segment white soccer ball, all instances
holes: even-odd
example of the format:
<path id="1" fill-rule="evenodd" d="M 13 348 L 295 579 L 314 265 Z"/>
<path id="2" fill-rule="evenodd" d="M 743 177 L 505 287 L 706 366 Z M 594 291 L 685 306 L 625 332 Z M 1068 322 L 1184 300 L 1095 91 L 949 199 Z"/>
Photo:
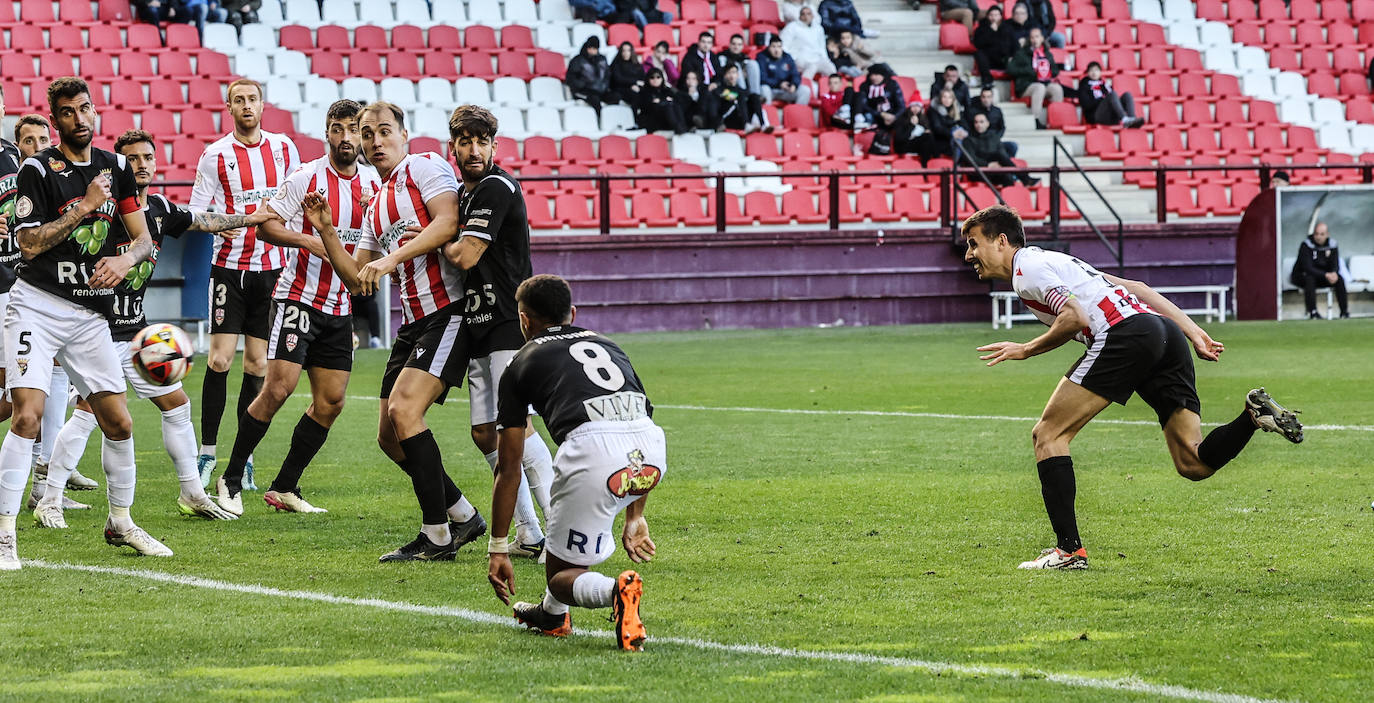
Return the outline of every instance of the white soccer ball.
<path id="1" fill-rule="evenodd" d="M 149 382 L 161 386 L 171 385 L 182 380 L 191 369 L 194 350 L 190 337 L 180 328 L 167 323 L 155 323 L 140 330 L 131 343 L 132 363 L 140 375 Z"/>

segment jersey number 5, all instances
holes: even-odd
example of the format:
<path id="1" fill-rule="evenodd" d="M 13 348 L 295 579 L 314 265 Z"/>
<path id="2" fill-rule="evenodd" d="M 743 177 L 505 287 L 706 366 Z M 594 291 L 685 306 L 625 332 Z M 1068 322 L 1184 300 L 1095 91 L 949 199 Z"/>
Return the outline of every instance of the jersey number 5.
<path id="1" fill-rule="evenodd" d="M 609 391 L 619 391 L 624 384 L 625 380 L 623 373 L 606 350 L 599 344 L 584 341 L 573 344 L 569 347 L 569 354 L 581 364 L 586 375 L 596 385 Z"/>

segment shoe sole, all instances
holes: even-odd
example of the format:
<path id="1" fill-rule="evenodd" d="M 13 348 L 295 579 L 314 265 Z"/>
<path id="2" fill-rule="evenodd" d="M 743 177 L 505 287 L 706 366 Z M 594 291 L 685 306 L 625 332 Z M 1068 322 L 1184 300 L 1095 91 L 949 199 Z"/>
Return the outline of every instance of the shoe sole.
<path id="1" fill-rule="evenodd" d="M 564 623 L 557 628 L 553 629 L 545 629 L 533 623 L 522 618 L 518 612 L 513 610 L 514 619 L 520 624 L 542 635 L 560 638 L 565 638 L 571 633 L 570 618 L 565 618 Z"/>
<path id="2" fill-rule="evenodd" d="M 426 558 L 418 555 L 399 555 L 393 556 L 389 554 L 379 558 L 379 563 L 414 561 L 425 562 L 448 561 L 454 561 L 456 557 L 456 550 L 439 554 L 438 556 Z"/>
<path id="3" fill-rule="evenodd" d="M 173 554 L 169 549 L 167 554 L 154 554 L 142 551 L 122 537 L 110 532 L 111 531 L 105 530 L 105 539 L 108 544 L 116 547 L 123 546 L 128 546 L 141 556 L 163 556 L 161 557 L 173 556 Z"/>
<path id="4" fill-rule="evenodd" d="M 1295 412 L 1288 410 L 1278 403 L 1261 387 L 1247 394 L 1247 406 L 1260 429 L 1266 431 L 1279 433 L 1291 443 L 1298 444 L 1302 442 L 1304 438 L 1303 427 Z M 1261 421 L 1260 417 L 1268 417 L 1272 422 L 1272 427 Z M 1260 410 L 1268 411 L 1262 416 Z"/>
<path id="5" fill-rule="evenodd" d="M 642 651 L 647 634 L 639 613 L 639 606 L 642 595 L 642 579 L 635 571 L 625 571 L 617 578 L 614 606 L 614 615 L 618 645 L 624 651 Z"/>
<path id="6" fill-rule="evenodd" d="M 190 506 L 178 501 L 177 506 L 178 510 L 183 516 L 199 518 L 214 521 L 224 521 L 235 520 L 241 517 L 220 508 L 220 510 L 230 516 L 229 518 L 223 518 L 207 513 L 201 512 Z"/>

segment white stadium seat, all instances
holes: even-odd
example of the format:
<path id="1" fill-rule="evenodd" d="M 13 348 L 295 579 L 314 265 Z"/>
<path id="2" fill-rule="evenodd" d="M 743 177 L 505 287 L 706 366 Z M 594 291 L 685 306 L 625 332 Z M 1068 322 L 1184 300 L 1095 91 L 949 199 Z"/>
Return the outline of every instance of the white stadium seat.
<path id="1" fill-rule="evenodd" d="M 298 51 L 283 50 L 276 53 L 273 58 L 273 75 L 292 78 L 301 81 L 312 75 L 307 57 Z"/>
<path id="2" fill-rule="evenodd" d="M 567 25 L 559 24 L 542 24 L 535 27 L 535 44 L 541 48 L 561 53 L 569 57 L 577 53 L 578 47 L 572 46 Z"/>
<path id="3" fill-rule="evenodd" d="M 720 160 L 737 162 L 743 160 L 745 156 L 742 141 L 738 135 L 726 132 L 711 134 L 707 144 L 710 158 L 714 161 Z"/>
<path id="4" fill-rule="evenodd" d="M 1351 279 L 1348 283 L 1348 289 L 1353 292 L 1374 291 L 1374 255 L 1356 255 L 1350 257 L 1348 266 Z"/>
<path id="5" fill-rule="evenodd" d="M 527 83 L 523 79 L 506 76 L 497 78 L 492 84 L 492 101 L 499 104 L 522 108 L 528 106 L 530 102 Z"/>
<path id="6" fill-rule="evenodd" d="M 1195 20 L 1171 20 L 1166 27 L 1168 42 L 1180 46 L 1194 48 L 1198 47 L 1198 29 L 1199 23 Z"/>
<path id="7" fill-rule="evenodd" d="M 286 24 L 283 13 L 283 8 L 279 0 L 264 0 L 262 6 L 258 11 L 260 23 L 274 27 L 279 27 Z"/>
<path id="8" fill-rule="evenodd" d="M 1320 98 L 1313 103 L 1312 114 L 1313 119 L 1317 124 L 1346 125 L 1344 104 L 1332 98 Z"/>
<path id="9" fill-rule="evenodd" d="M 320 8 L 320 18 L 324 23 L 353 27 L 359 25 L 357 7 L 353 0 L 324 0 Z"/>
<path id="10" fill-rule="evenodd" d="M 565 2 L 540 2 L 537 7 L 540 21 L 545 23 L 552 22 L 558 22 L 573 23 L 573 17 L 569 3 Z"/>
<path id="11" fill-rule="evenodd" d="M 303 85 L 304 99 L 304 104 L 326 107 L 335 101 L 340 99 L 339 86 L 337 81 L 321 77 L 313 76 L 306 79 Z"/>
<path id="12" fill-rule="evenodd" d="M 1284 71 L 1279 73 L 1275 81 L 1275 93 L 1286 98 L 1296 96 L 1304 96 L 1308 95 L 1306 77 L 1299 73 L 1288 71 Z"/>
<path id="13" fill-rule="evenodd" d="M 420 79 L 417 85 L 417 95 L 419 99 L 432 106 L 449 107 L 453 105 L 454 101 L 453 84 L 445 79 L 430 77 Z"/>
<path id="14" fill-rule="evenodd" d="M 633 110 L 628 106 L 621 104 L 603 105 L 600 118 L 601 131 L 608 134 L 628 132 L 639 129 L 635 122 Z"/>
<path id="15" fill-rule="evenodd" d="M 700 135 L 691 133 L 673 136 L 670 146 L 670 154 L 673 159 L 700 164 L 705 163 L 709 160 L 707 155 L 706 142 Z"/>
<path id="16" fill-rule="evenodd" d="M 398 0 L 395 10 L 395 16 L 397 24 L 410 24 L 425 27 L 434 25 L 428 3 L 424 0 Z"/>
<path id="17" fill-rule="evenodd" d="M 416 109 L 427 103 L 416 100 L 416 84 L 408 79 L 398 78 L 385 78 L 380 82 L 379 100 L 393 103 L 408 111 Z"/>
<path id="18" fill-rule="evenodd" d="M 1231 31 L 1228 25 L 1218 22 L 1203 22 L 1199 32 L 1199 42 L 1204 47 L 1233 48 L 1233 40 Z"/>
<path id="19" fill-rule="evenodd" d="M 1301 97 L 1287 97 L 1279 105 L 1279 113 L 1281 120 L 1302 126 L 1308 126 L 1313 123 L 1311 115 L 1311 104 Z"/>
<path id="20" fill-rule="evenodd" d="M 267 54 L 262 53 L 242 52 L 231 59 L 236 74 L 244 76 L 256 76 L 263 77 L 271 75 Z"/>
<path id="21" fill-rule="evenodd" d="M 574 134 L 596 138 L 604 135 L 598 124 L 598 120 L 595 110 L 584 104 L 576 104 L 566 108 L 562 111 L 563 123 L 563 129 L 568 134 Z M 543 112 L 536 109 L 536 113 Z M 604 105 L 603 110 L 609 107 Z"/>
<path id="22" fill-rule="evenodd" d="M 295 123 L 298 131 L 308 134 L 315 134 L 323 131 L 326 125 L 327 110 L 327 106 L 308 106 L 295 113 Z"/>
<path id="23" fill-rule="evenodd" d="M 1290 275 L 1296 263 L 1297 257 L 1283 257 L 1281 269 L 1279 273 L 1282 281 L 1282 290 L 1298 290 L 1298 288 L 1291 283 Z"/>
<path id="24" fill-rule="evenodd" d="M 1274 90 L 1273 79 L 1268 72 L 1252 72 L 1242 75 L 1242 89 L 1245 94 L 1254 98 L 1262 100 L 1277 101 L 1278 97 Z"/>
<path id="25" fill-rule="evenodd" d="M 526 130 L 523 113 L 519 109 L 499 106 L 491 110 L 493 115 L 498 119 L 501 135 L 520 140 L 532 135 Z M 444 135 L 448 134 L 446 121 Z"/>
<path id="26" fill-rule="evenodd" d="M 491 100 L 490 85 L 482 79 L 471 77 L 459 78 L 455 84 L 454 101 L 460 104 L 470 103 L 475 104 L 484 104 Z"/>
<path id="27" fill-rule="evenodd" d="M 434 0 L 431 6 L 432 21 L 436 24 L 443 24 L 457 26 L 463 26 L 469 23 L 463 0 Z"/>
<path id="28" fill-rule="evenodd" d="M 375 25 L 383 27 L 391 27 L 397 23 L 389 2 L 374 0 L 370 2 L 364 0 L 358 8 L 358 21 L 363 25 Z"/>
<path id="29" fill-rule="evenodd" d="M 247 24 L 242 27 L 239 38 L 241 49 L 248 50 L 274 52 L 281 48 L 278 42 L 276 29 L 260 24 Z"/>
<path id="30" fill-rule="evenodd" d="M 1187 0 L 1164 0 L 1163 7 L 1163 15 L 1168 18 L 1173 19 L 1183 19 L 1196 17 L 1194 3 Z"/>
<path id="31" fill-rule="evenodd" d="M 563 136 L 564 131 L 558 111 L 546 109 L 530 110 L 527 128 L 531 134 L 556 138 Z M 500 130 L 502 134 L 506 134 L 506 125 L 503 119 L 500 123 Z"/>
<path id="32" fill-rule="evenodd" d="M 503 7 L 503 18 L 505 24 L 526 25 L 526 26 L 534 24 L 540 20 L 533 0 L 505 0 Z"/>
<path id="33" fill-rule="evenodd" d="M 468 4 L 468 20 L 471 24 L 495 27 L 503 26 L 504 22 L 499 3 L 495 0 L 481 0 Z"/>
<path id="34" fill-rule="evenodd" d="M 362 102 L 372 102 L 377 100 L 377 84 L 370 79 L 357 77 L 344 79 L 341 85 L 341 92 L 351 99 Z"/>
<path id="35" fill-rule="evenodd" d="M 1206 49 L 1204 53 L 1204 64 L 1206 68 L 1215 71 L 1232 74 L 1237 73 L 1234 50 L 1230 45 L 1225 47 L 1211 47 Z"/>
<path id="36" fill-rule="evenodd" d="M 1327 124 L 1319 128 L 1317 135 L 1318 144 L 1324 148 L 1350 154 L 1353 150 L 1350 140 L 1350 132 L 1348 127 L 1343 124 Z"/>
<path id="37" fill-rule="evenodd" d="M 1355 150 L 1361 153 L 1374 153 L 1374 125 L 1366 124 L 1356 124 L 1351 131 L 1351 142 Z"/>
<path id="38" fill-rule="evenodd" d="M 1269 68 L 1269 55 L 1262 47 L 1244 46 L 1237 50 L 1235 62 L 1239 72 L 1244 73 L 1253 70 L 1260 70 Z"/>
<path id="39" fill-rule="evenodd" d="M 1163 24 L 1164 17 L 1159 0 L 1135 0 L 1131 3 L 1132 13 L 1133 17 L 1138 20 L 1159 24 Z"/>
<path id="40" fill-rule="evenodd" d="M 444 110 L 436 108 L 423 108 L 416 111 L 413 125 L 410 131 L 413 136 L 427 136 L 446 141 L 448 134 L 448 115 Z"/>
<path id="41" fill-rule="evenodd" d="M 600 39 L 603 49 L 606 48 L 606 32 L 604 28 L 596 23 L 584 23 L 573 25 L 571 36 L 571 44 L 575 50 L 579 50 L 587 38 L 594 35 Z"/>
<path id="42" fill-rule="evenodd" d="M 202 43 L 205 48 L 232 55 L 239 50 L 239 42 L 238 33 L 232 25 L 225 23 L 206 23 Z"/>
<path id="43" fill-rule="evenodd" d="M 561 109 L 574 103 L 565 95 L 563 82 L 556 78 L 544 76 L 534 78 L 529 82 L 530 102 L 533 104 Z"/>
<path id="44" fill-rule="evenodd" d="M 302 99 L 300 83 L 294 79 L 275 77 L 266 80 L 264 84 L 265 99 L 277 107 L 291 111 L 297 110 L 304 106 Z"/>
<path id="45" fill-rule="evenodd" d="M 320 16 L 320 6 L 313 0 L 286 0 L 283 6 L 284 14 L 284 19 L 294 24 L 298 24 L 310 27 L 316 27 L 322 24 Z"/>

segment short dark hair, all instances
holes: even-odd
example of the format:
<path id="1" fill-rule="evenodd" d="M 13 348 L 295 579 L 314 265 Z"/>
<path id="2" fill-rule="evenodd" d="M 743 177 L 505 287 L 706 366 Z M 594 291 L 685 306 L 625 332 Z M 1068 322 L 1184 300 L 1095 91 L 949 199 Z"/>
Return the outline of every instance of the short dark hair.
<path id="1" fill-rule="evenodd" d="M 731 35 L 730 40 L 731 41 L 738 38 L 742 41 L 744 40 L 744 36 L 741 34 L 736 33 L 736 34 Z"/>
<path id="2" fill-rule="evenodd" d="M 671 48 L 668 42 L 661 40 L 654 45 L 654 50 L 661 48 L 666 50 L 670 50 Z"/>
<path id="3" fill-rule="evenodd" d="M 944 72 L 948 72 L 952 70 L 957 71 L 961 70 L 956 65 L 948 65 L 944 68 Z"/>
<path id="4" fill-rule="evenodd" d="M 47 99 L 50 110 L 55 110 L 57 99 L 70 99 L 82 94 L 91 95 L 88 84 L 80 78 L 68 76 L 51 81 L 47 89 Z"/>
<path id="5" fill-rule="evenodd" d="M 331 104 L 328 109 L 326 115 L 326 126 L 332 121 L 355 119 L 363 109 L 363 105 L 356 101 L 349 99 L 341 99 Z"/>
<path id="6" fill-rule="evenodd" d="M 30 125 L 39 126 L 47 130 L 51 129 L 50 124 L 46 118 L 36 113 L 32 113 L 21 116 L 14 126 L 14 139 L 17 143 L 20 138 L 20 131 L 22 127 Z"/>
<path id="7" fill-rule="evenodd" d="M 657 68 L 652 68 L 646 75 L 646 80 L 651 80 L 655 78 L 662 79 L 666 78 L 662 70 Z"/>
<path id="8" fill-rule="evenodd" d="M 1022 220 L 1015 210 L 1005 205 L 998 204 L 980 210 L 963 222 L 961 232 L 966 239 L 977 227 L 985 239 L 993 240 L 1000 234 L 1005 234 L 1010 244 L 1016 247 L 1025 247 L 1025 236 Z"/>
<path id="9" fill-rule="evenodd" d="M 494 139 L 500 126 L 496 117 L 489 110 L 476 105 L 466 104 L 460 106 L 453 111 L 449 120 L 450 139 L 455 139 L 465 135 L 469 137 L 483 139 Z"/>
<path id="10" fill-rule="evenodd" d="M 994 92 L 994 87 L 990 85 L 985 85 L 981 87 L 980 93 L 990 92 Z"/>
<path id="11" fill-rule="evenodd" d="M 134 144 L 146 142 L 156 150 L 156 145 L 152 136 L 149 132 L 139 129 L 131 129 L 126 131 L 118 137 L 114 144 L 113 150 L 117 153 L 122 153 L 123 148 Z"/>
<path id="12" fill-rule="evenodd" d="M 515 295 L 517 302 L 525 308 L 527 315 L 549 323 L 561 323 L 569 320 L 571 316 L 572 300 L 570 285 L 562 278 L 551 274 L 539 274 L 527 279 L 520 284 Z"/>
<path id="13" fill-rule="evenodd" d="M 780 36 L 774 35 L 770 39 L 769 44 L 770 48 L 773 44 L 782 44 L 782 40 Z"/>
<path id="14" fill-rule="evenodd" d="M 708 37 L 714 38 L 713 32 L 709 31 L 702 31 L 698 36 L 698 41 L 703 38 Z"/>
<path id="15" fill-rule="evenodd" d="M 398 129 L 405 130 L 405 112 L 397 106 L 389 102 L 383 101 L 375 101 L 361 108 L 359 115 L 360 122 L 363 115 L 371 113 L 388 113 L 395 119 Z"/>
<path id="16" fill-rule="evenodd" d="M 1096 61 L 1090 61 L 1085 68 L 1085 72 L 1090 71 L 1095 67 L 1101 71 L 1102 67 L 1100 63 Z"/>

